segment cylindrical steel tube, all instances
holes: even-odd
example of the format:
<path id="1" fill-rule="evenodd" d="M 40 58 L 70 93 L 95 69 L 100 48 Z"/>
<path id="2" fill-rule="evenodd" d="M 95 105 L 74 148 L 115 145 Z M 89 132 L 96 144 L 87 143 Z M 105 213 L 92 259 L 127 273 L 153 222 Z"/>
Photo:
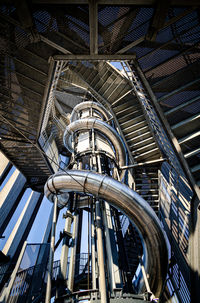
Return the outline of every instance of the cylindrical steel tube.
<path id="1" fill-rule="evenodd" d="M 149 276 L 149 284 L 153 293 L 158 297 L 162 289 L 167 270 L 168 262 L 168 251 L 163 230 L 159 220 L 155 213 L 145 200 L 127 186 L 107 176 L 88 171 L 82 171 L 70 170 L 65 173 L 58 173 L 52 176 L 47 182 L 45 189 L 45 194 L 50 201 L 53 197 L 52 191 L 53 193 L 56 187 L 56 191 L 71 191 L 89 193 L 110 202 L 113 206 L 121 210 L 137 227 L 143 239 L 144 251 L 146 255 L 145 264 L 144 263 L 146 272 Z"/>

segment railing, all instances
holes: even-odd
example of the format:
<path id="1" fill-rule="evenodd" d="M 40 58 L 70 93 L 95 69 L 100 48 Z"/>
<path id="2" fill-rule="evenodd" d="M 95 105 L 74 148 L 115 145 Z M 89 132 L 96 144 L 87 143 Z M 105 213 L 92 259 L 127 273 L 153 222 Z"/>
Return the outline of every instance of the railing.
<path id="1" fill-rule="evenodd" d="M 135 93 L 139 101 L 142 105 L 147 119 L 160 148 L 168 160 L 168 163 L 164 162 L 161 167 L 161 172 L 159 176 L 160 204 L 160 218 L 164 225 L 171 247 L 171 265 L 169 268 L 169 275 L 171 287 L 181 302 L 188 303 L 190 302 L 190 292 L 189 269 L 187 256 L 188 254 L 189 228 L 190 203 L 192 198 L 193 193 L 190 187 L 170 142 L 162 126 L 147 94 L 141 82 L 128 62 L 123 62 L 121 63 L 126 75 L 132 83 Z"/>
<path id="2" fill-rule="evenodd" d="M 88 255 L 88 253 L 82 253 L 77 255 L 75 269 L 76 267 L 76 275 L 87 274 L 88 274 L 88 269 L 90 274 L 91 272 L 91 254 Z"/>
<path id="3" fill-rule="evenodd" d="M 14 283 L 10 292 L 9 297 L 7 303 L 33 302 L 39 295 L 40 299 L 45 293 L 47 278 L 47 264 L 40 264 L 35 266 L 30 267 L 24 270 L 19 270 L 16 275 Z M 75 278 L 79 277 L 83 274 L 88 274 L 88 269 L 91 274 L 91 256 L 86 253 L 82 253 L 77 255 L 76 262 L 76 274 Z M 59 275 L 60 271 L 60 261 L 54 261 L 53 266 L 52 281 L 56 281 Z M 70 257 L 67 264 L 69 264 Z M 5 270 L 3 274 L 1 275 L 5 274 Z"/>
<path id="4" fill-rule="evenodd" d="M 126 75 L 129 79 L 133 86 L 134 91 L 137 98 L 142 105 L 143 108 L 145 112 L 146 116 L 154 135 L 155 136 L 160 147 L 160 148 L 167 157 L 171 165 L 183 176 L 184 176 L 184 174 L 179 162 L 164 130 L 154 109 L 148 96 L 141 82 L 131 67 L 128 62 L 125 61 L 121 62 L 121 63 Z"/>

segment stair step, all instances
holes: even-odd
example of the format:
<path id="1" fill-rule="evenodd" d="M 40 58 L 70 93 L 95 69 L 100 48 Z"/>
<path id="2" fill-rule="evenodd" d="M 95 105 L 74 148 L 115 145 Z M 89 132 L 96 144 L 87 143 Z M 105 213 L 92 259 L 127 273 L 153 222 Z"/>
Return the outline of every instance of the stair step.
<path id="1" fill-rule="evenodd" d="M 126 135 L 132 132 L 138 130 L 136 131 L 140 131 L 140 128 L 142 128 L 147 124 L 146 120 L 142 120 L 144 121 L 137 122 L 132 124 L 132 125 L 125 128 L 122 127 L 122 130 L 124 133 Z"/>
<path id="2" fill-rule="evenodd" d="M 142 194 L 140 195 L 144 198 L 149 198 L 147 197 L 151 198 L 155 197 L 156 199 L 158 197 L 158 193 L 156 194 Z M 148 201 L 148 200 L 147 199 L 147 201 Z"/>
<path id="3" fill-rule="evenodd" d="M 145 121 L 144 114 L 140 115 L 139 115 L 134 118 L 130 118 L 130 119 L 122 123 L 120 123 L 121 128 L 123 129 L 135 124 L 136 123 L 140 122 Z"/>
<path id="4" fill-rule="evenodd" d="M 146 192 L 144 191 L 149 192 L 157 192 L 158 195 L 158 189 L 137 189 L 136 187 L 136 192 L 140 193 L 141 192 Z"/>
<path id="5" fill-rule="evenodd" d="M 134 109 L 128 112 L 128 113 L 124 115 L 120 118 L 119 117 L 118 121 L 120 124 L 126 121 L 127 121 L 127 119 L 138 117 L 136 116 L 139 115 L 143 112 L 141 111 L 143 110 L 139 109 L 134 110 Z"/>
<path id="6" fill-rule="evenodd" d="M 149 177 L 145 178 L 141 178 L 137 177 L 135 178 L 136 185 L 140 186 L 139 185 L 147 184 L 145 183 L 137 183 L 136 181 L 141 181 L 146 180 L 144 181 L 148 180 L 153 181 L 158 181 L 158 177 L 148 178 Z M 151 184 L 150 182 L 149 184 Z"/>
<path id="7" fill-rule="evenodd" d="M 141 128 L 130 132 L 124 135 L 126 139 L 127 138 L 129 137 L 131 139 L 127 140 L 127 142 L 133 138 L 134 138 L 136 134 L 138 137 L 141 133 L 142 135 L 142 132 L 148 130 L 148 126 L 146 124 L 145 126 Z"/>
<path id="8" fill-rule="evenodd" d="M 102 84 L 103 86 L 111 75 L 113 73 L 108 69 L 105 68 L 105 72 L 102 72 L 101 75 L 98 71 L 94 70 L 96 71 L 95 77 L 94 75 L 92 79 L 91 78 L 90 86 L 92 86 L 95 90 L 96 85 L 100 82 L 104 84 Z M 99 81 L 100 80 L 102 81 Z"/>
<path id="9" fill-rule="evenodd" d="M 107 90 L 109 90 L 109 89 L 113 84 L 114 86 L 114 83 L 116 79 L 116 75 L 112 73 L 111 73 L 108 78 L 103 81 L 105 81 L 103 85 L 100 84 L 98 90 L 100 94 L 105 95 Z M 96 90 L 96 87 L 95 88 Z"/>
<path id="10" fill-rule="evenodd" d="M 157 147 L 153 149 L 139 155 L 135 156 L 134 157 L 134 153 L 133 155 L 135 160 L 138 160 L 136 161 L 140 160 L 140 161 L 145 159 L 145 160 L 149 159 L 150 156 L 152 160 L 157 159 L 161 158 L 160 157 L 160 151 Z"/>
<path id="11" fill-rule="evenodd" d="M 144 138 L 144 139 L 137 142 L 131 144 L 131 142 L 129 145 L 130 149 L 133 148 L 138 148 L 143 146 L 147 144 L 155 142 L 153 137 L 151 136 L 147 138 Z"/>
<path id="12" fill-rule="evenodd" d="M 137 149 L 131 149 L 131 151 L 133 155 L 136 154 L 136 155 L 139 154 L 144 151 L 149 151 L 153 149 L 156 145 L 156 144 L 157 143 L 153 142 L 149 144 L 145 144 L 147 145 L 141 147 Z"/>
<path id="13" fill-rule="evenodd" d="M 120 104 L 119 104 L 115 106 L 114 104 L 113 109 L 117 116 L 118 116 L 125 113 L 129 107 L 129 110 L 132 106 L 132 110 L 137 110 L 141 109 L 141 105 L 139 103 L 134 97 L 135 96 L 131 96 L 131 98 L 129 95 L 125 97 L 121 100 L 120 99 Z"/>

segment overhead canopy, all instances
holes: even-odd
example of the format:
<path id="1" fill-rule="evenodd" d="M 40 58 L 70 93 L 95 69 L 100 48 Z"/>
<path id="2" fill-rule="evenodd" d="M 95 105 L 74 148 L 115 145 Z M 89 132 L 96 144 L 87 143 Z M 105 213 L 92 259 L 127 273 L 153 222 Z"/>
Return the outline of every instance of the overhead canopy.
<path id="1" fill-rule="evenodd" d="M 103 94 L 104 101 L 110 101 L 106 98 L 118 98 L 114 92 L 124 85 L 124 94 L 126 88 L 119 76 L 110 91 L 102 90 L 95 93 L 95 81 L 87 82 L 87 70 L 97 70 L 103 88 L 107 78 L 103 72 L 102 62 L 91 61 L 86 67 L 81 62 L 89 60 L 135 60 L 141 68 L 152 89 L 173 133 L 177 139 L 195 180 L 200 184 L 200 118 L 199 114 L 200 104 L 200 79 L 199 74 L 200 42 L 199 1 L 181 1 L 175 0 L 164 3 L 160 1 L 122 1 L 118 0 L 106 1 L 59 1 L 47 0 L 19 1 L 18 6 L 14 0 L 1 1 L 0 14 L 0 66 L 1 92 L 0 113 L 0 148 L 27 178 L 30 185 L 38 184 L 42 186 L 52 171 L 48 159 L 38 151 L 38 142 L 50 89 L 56 87 L 56 77 L 61 70 L 66 72 L 60 75 L 69 81 L 62 85 L 60 80 L 56 97 L 65 111 L 70 112 L 72 107 L 78 103 L 86 96 L 83 90 L 70 90 L 73 84 L 89 90 L 95 98 L 100 100 Z M 153 144 L 154 158 L 161 156 Z M 117 72 L 109 66 L 110 78 Z M 71 97 L 69 104 L 63 104 L 63 100 L 69 98 L 69 93 Z"/>

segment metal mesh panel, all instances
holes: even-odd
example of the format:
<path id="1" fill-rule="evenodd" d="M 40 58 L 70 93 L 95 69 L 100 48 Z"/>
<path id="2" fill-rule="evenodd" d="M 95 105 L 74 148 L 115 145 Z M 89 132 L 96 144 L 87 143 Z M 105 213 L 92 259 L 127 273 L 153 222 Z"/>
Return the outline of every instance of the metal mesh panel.
<path id="1" fill-rule="evenodd" d="M 15 41 L 17 48 L 23 48 L 27 46 L 30 42 L 28 34 L 21 28 L 19 27 L 15 27 Z"/>
<path id="2" fill-rule="evenodd" d="M 89 15 L 88 6 L 60 5 L 56 5 L 53 10 L 49 5 L 44 7 L 39 10 L 36 7 L 33 14 L 37 30 L 41 34 L 46 36 L 50 40 L 73 53 L 87 53 L 89 49 Z"/>
<path id="3" fill-rule="evenodd" d="M 137 39 L 146 34 L 149 27 L 149 25 L 151 18 L 153 15 L 154 9 L 152 8 L 141 8 L 138 12 L 134 20 L 129 29 L 129 31 L 125 37 L 124 40 L 130 41 L 131 42 Z"/>
<path id="4" fill-rule="evenodd" d="M 38 151 L 36 147 L 34 147 L 28 142 L 26 138 L 30 139 L 34 144 L 36 139 L 43 93 L 47 76 L 45 72 L 48 69 L 46 61 L 41 57 L 42 49 L 39 49 L 34 45 L 31 50 L 31 43 L 26 32 L 17 26 L 16 27 L 4 21 L 3 29 L 0 34 L 1 38 L 0 53 L 1 58 L 0 61 L 0 75 L 1 85 L 0 89 L 1 99 L 0 107 L 1 115 L 1 123 L 0 132 L 1 140 L 0 144 L 2 150 L 15 165 L 29 180 L 33 179 L 34 183 L 37 181 L 45 182 L 49 174 L 49 169 L 44 159 Z M 47 56 L 49 57 L 48 51 L 46 51 Z M 16 153 L 18 156 L 16 159 Z M 30 164 L 32 160 L 32 166 Z"/>
<path id="5" fill-rule="evenodd" d="M 137 7 L 131 6 L 101 6 L 100 4 L 98 13 L 99 27 L 99 38 L 100 52 L 102 53 L 108 51 L 112 53 L 125 46 L 131 42 L 138 39 L 146 33 L 148 29 L 149 23 L 153 13 L 153 8 L 138 9 Z"/>
<path id="6" fill-rule="evenodd" d="M 171 125 L 173 125 L 186 119 L 190 117 L 192 115 L 190 114 L 195 114 L 199 113 L 200 105 L 200 101 L 198 101 L 186 107 L 182 110 L 179 110 L 179 111 L 172 114 L 168 117 L 168 120 Z"/>
<path id="7" fill-rule="evenodd" d="M 179 93 L 178 93 L 167 99 L 167 103 L 166 101 L 161 101 L 160 104 L 163 108 L 163 109 L 167 109 L 167 110 L 177 106 L 183 104 L 188 101 L 192 99 L 193 98 L 197 97 L 199 94 L 199 90 L 189 90 L 189 94 L 188 91 L 182 91 Z"/>
<path id="8" fill-rule="evenodd" d="M 178 295 L 178 296 L 181 300 L 182 303 L 190 303 L 190 293 L 188 288 L 186 284 L 178 266 L 178 264 L 175 264 L 172 268 L 171 267 L 169 271 L 172 278 L 173 275 L 174 287 L 174 289 Z"/>
<path id="9" fill-rule="evenodd" d="M 164 223 L 165 229 L 168 235 L 169 240 L 171 247 L 171 261 L 169 270 L 169 274 L 174 289 L 179 298 L 181 298 L 181 302 L 190 302 L 190 295 L 189 288 L 190 284 L 189 275 L 189 267 L 186 269 L 185 267 L 187 263 L 189 234 L 189 223 L 190 203 L 192 195 L 192 191 L 185 182 L 183 178 L 168 164 L 164 163 L 161 170 L 162 174 L 160 176 L 160 184 L 161 218 Z"/>

